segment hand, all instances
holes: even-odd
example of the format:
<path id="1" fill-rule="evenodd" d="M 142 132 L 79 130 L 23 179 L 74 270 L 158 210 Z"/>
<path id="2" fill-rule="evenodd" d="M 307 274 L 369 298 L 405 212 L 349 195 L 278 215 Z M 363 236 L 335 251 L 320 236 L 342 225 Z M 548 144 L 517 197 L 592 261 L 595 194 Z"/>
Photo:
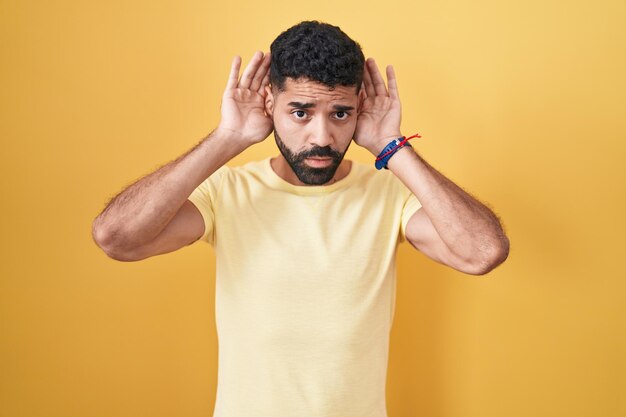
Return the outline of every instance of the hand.
<path id="1" fill-rule="evenodd" d="M 265 88 L 269 83 L 270 52 L 264 55 L 262 51 L 256 51 L 244 71 L 240 80 L 238 82 L 241 62 L 241 56 L 235 56 L 232 62 L 229 78 L 222 98 L 221 109 L 221 120 L 216 130 L 243 142 L 248 146 L 266 139 L 273 130 L 273 123 L 271 118 L 266 114 L 264 105 L 266 93 Z"/>
<path id="2" fill-rule="evenodd" d="M 386 71 L 389 88 L 388 92 L 384 81 L 373 58 L 368 58 L 365 63 L 363 82 L 361 90 L 361 110 L 358 116 L 354 139 L 357 144 L 364 147 L 377 156 L 391 140 L 402 136 L 400 132 L 401 112 L 401 106 L 397 88 L 395 73 L 391 65 L 387 66 Z"/>

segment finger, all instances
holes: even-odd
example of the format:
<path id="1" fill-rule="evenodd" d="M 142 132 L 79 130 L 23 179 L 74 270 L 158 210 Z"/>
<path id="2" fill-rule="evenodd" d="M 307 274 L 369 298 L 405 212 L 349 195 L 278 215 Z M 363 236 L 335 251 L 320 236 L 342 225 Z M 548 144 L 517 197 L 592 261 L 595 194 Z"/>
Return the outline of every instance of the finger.
<path id="1" fill-rule="evenodd" d="M 366 88 L 366 92 L 368 97 L 375 97 L 376 94 L 370 74 L 368 65 L 366 63 L 364 71 L 364 77 L 363 81 Z"/>
<path id="2" fill-rule="evenodd" d="M 238 54 L 232 60 L 230 73 L 227 81 L 226 90 L 229 90 L 235 88 L 238 81 L 241 62 L 241 58 Z"/>
<path id="3" fill-rule="evenodd" d="M 394 69 L 391 65 L 388 65 L 386 69 L 387 81 L 388 79 L 389 93 L 391 98 L 397 100 L 399 100 L 399 95 L 397 86 L 397 82 Z"/>
<path id="4" fill-rule="evenodd" d="M 383 96 L 388 96 L 387 90 L 384 81 L 380 72 L 373 58 L 368 58 L 368 64 L 370 69 L 370 73 L 376 94 Z"/>
<path id="5" fill-rule="evenodd" d="M 239 82 L 239 88 L 249 88 L 255 74 L 261 62 L 264 54 L 260 51 L 256 51 L 252 57 L 250 61 L 246 67 Z"/>
<path id="6" fill-rule="evenodd" d="M 256 92 L 261 84 L 263 79 L 268 71 L 270 64 L 270 53 L 268 52 L 263 58 L 263 59 L 253 78 L 250 89 Z"/>

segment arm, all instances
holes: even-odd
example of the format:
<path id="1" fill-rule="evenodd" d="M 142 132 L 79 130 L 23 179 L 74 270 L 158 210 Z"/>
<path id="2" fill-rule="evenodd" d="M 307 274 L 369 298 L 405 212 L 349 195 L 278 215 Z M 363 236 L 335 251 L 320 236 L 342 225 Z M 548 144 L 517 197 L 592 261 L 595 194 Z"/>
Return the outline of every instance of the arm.
<path id="1" fill-rule="evenodd" d="M 194 241 L 202 235 L 205 227 L 200 213 L 191 202 L 184 204 L 192 191 L 205 179 L 234 156 L 244 150 L 243 146 L 232 146 L 232 137 L 214 132 L 189 152 L 136 182 L 114 197 L 100 215 L 93 222 L 92 232 L 95 242 L 112 258 L 122 261 L 138 260 L 155 254 L 162 249 L 174 250 Z M 165 230 L 171 221 L 171 226 Z M 136 252 L 142 252 L 140 257 Z"/>
<path id="2" fill-rule="evenodd" d="M 269 82 L 269 55 L 256 52 L 238 82 L 241 60 L 238 55 L 233 59 L 230 74 L 222 100 L 222 117 L 218 128 L 206 138 L 185 154 L 129 186 L 111 200 L 105 208 L 94 220 L 92 230 L 94 241 L 112 258 L 123 261 L 134 261 L 158 254 L 172 251 L 197 240 L 204 233 L 204 224 L 200 213 L 194 205 L 187 199 L 195 188 L 224 164 L 250 146 L 265 139 L 273 129 L 272 121 L 264 112 L 265 87 Z"/>
<path id="3" fill-rule="evenodd" d="M 407 240 L 415 247 L 431 258 L 463 272 L 478 275 L 487 273 L 505 260 L 509 251 L 509 243 L 495 214 L 490 210 L 428 164 L 410 147 L 403 147 L 389 160 L 388 167 L 410 190 L 423 205 L 411 218 L 407 224 L 406 233 Z M 363 84 L 362 112 L 359 116 L 355 139 L 358 144 L 368 149 L 376 157 L 391 140 L 400 137 L 400 121 L 401 109 L 395 74 L 392 66 L 387 66 L 388 91 L 374 60 L 370 58 L 366 61 Z"/>
<path id="4" fill-rule="evenodd" d="M 481 275 L 490 271 L 500 264 L 507 258 L 509 250 L 509 241 L 504 232 L 496 215 L 487 207 L 437 171 L 419 156 L 412 148 L 403 147 L 389 160 L 388 167 L 411 191 L 423 205 L 410 219 L 406 227 L 406 238 L 414 247 L 433 259 L 468 274 Z M 391 139 L 379 148 L 384 149 Z"/>

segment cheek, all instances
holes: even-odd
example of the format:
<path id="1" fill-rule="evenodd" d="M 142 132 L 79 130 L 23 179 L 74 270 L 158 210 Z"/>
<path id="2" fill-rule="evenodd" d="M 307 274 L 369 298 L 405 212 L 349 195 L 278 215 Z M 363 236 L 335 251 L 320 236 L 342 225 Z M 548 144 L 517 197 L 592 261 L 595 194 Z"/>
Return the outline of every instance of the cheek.
<path id="1" fill-rule="evenodd" d="M 355 116 L 353 117 L 352 117 L 351 121 L 347 122 L 346 125 L 346 130 L 350 132 L 351 133 L 353 133 L 356 128 L 357 122 L 357 117 Z"/>
<path id="2" fill-rule="evenodd" d="M 347 122 L 341 126 L 341 137 L 348 137 L 351 139 L 355 132 L 356 128 L 357 122 L 356 118 L 351 119 L 353 120 Z"/>
<path id="3" fill-rule="evenodd" d="M 281 114 L 274 118 L 274 125 L 278 128 L 279 132 L 288 135 L 292 134 L 297 131 L 302 130 L 302 126 L 298 123 L 291 119 L 289 114 Z"/>
<path id="4" fill-rule="evenodd" d="M 292 148 L 297 146 L 306 135 L 306 133 L 301 124 L 295 123 L 287 117 L 278 117 L 274 119 L 274 128 L 279 134 L 282 141 L 287 145 Z"/>

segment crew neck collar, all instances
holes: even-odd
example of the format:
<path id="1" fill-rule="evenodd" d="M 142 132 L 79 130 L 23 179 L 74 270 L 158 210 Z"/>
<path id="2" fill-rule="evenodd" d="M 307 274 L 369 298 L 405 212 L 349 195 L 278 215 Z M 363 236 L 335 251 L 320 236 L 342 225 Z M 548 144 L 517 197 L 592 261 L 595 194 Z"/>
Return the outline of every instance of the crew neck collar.
<path id="1" fill-rule="evenodd" d="M 263 169 L 267 172 L 270 184 L 276 188 L 284 190 L 292 193 L 301 195 L 324 194 L 330 193 L 336 190 L 344 187 L 352 183 L 357 176 L 358 164 L 355 160 L 351 160 L 350 170 L 345 177 L 329 185 L 294 185 L 285 180 L 276 173 L 273 169 L 270 162 L 272 157 L 268 157 L 262 161 Z"/>

